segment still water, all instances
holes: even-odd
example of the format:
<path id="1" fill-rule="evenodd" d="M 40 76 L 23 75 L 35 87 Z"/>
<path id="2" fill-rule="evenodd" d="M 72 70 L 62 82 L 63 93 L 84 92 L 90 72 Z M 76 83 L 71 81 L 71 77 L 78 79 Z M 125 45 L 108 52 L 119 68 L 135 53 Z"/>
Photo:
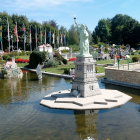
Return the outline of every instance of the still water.
<path id="1" fill-rule="evenodd" d="M 97 110 L 95 111 L 91 110 L 83 112 L 68 110 L 51 109 L 40 105 L 39 103 L 44 96 L 54 91 L 62 89 L 67 89 L 71 88 L 71 80 L 67 80 L 62 78 L 48 76 L 44 76 L 42 81 L 37 81 L 35 73 L 24 73 L 24 76 L 22 80 L 14 79 L 16 80 L 9 80 L 1 79 L 0 82 L 0 140 L 83 140 L 88 136 L 93 137 L 97 140 L 140 140 L 140 90 L 134 90 L 126 88 L 122 88 L 115 86 L 107 85 L 103 85 L 99 79 L 100 88 L 106 88 L 117 89 L 123 92 L 132 96 L 133 98 L 131 101 L 121 107 L 113 109 L 107 110 Z"/>

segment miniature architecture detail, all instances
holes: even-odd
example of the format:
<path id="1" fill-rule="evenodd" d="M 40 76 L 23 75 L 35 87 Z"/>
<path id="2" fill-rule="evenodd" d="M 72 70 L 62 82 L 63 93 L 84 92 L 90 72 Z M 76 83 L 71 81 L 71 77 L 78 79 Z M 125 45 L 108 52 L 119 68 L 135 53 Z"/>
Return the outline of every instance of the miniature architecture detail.
<path id="1" fill-rule="evenodd" d="M 80 36 L 80 53 L 77 57 L 77 59 L 75 63 L 75 77 L 72 82 L 72 89 L 68 90 L 63 90 L 54 92 L 46 96 L 41 100 L 40 104 L 51 108 L 72 109 L 77 110 L 98 109 L 106 109 L 115 107 L 120 106 L 124 104 L 129 101 L 132 97 L 129 96 L 121 92 L 116 90 L 100 89 L 96 78 L 95 71 L 95 62 L 96 62 L 90 54 L 89 51 L 89 43 L 88 36 L 89 36 L 86 25 L 81 24 L 77 24 L 75 20 L 75 23 Z"/>
<path id="2" fill-rule="evenodd" d="M 72 93 L 74 96 L 83 97 L 93 96 L 99 94 L 101 94 L 99 87 L 98 82 L 96 78 L 95 69 L 95 62 L 97 61 L 93 60 L 92 55 L 91 57 L 79 56 L 78 55 L 77 60 L 75 63 L 75 78 L 73 80 L 72 89 Z"/>

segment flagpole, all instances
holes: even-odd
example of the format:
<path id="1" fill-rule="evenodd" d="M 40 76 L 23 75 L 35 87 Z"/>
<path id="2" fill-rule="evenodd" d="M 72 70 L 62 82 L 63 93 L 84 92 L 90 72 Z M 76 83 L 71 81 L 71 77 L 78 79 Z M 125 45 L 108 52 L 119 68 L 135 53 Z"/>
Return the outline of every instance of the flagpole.
<path id="1" fill-rule="evenodd" d="M 57 46 L 59 49 L 59 31 L 58 29 L 57 41 Z"/>
<path id="2" fill-rule="evenodd" d="M 3 50 L 3 46 L 2 39 L 2 29 L 1 18 L 0 19 L 0 36 L 1 46 L 1 50 Z"/>
<path id="3" fill-rule="evenodd" d="M 35 25 L 35 32 L 36 44 L 36 50 L 37 48 L 37 27 Z"/>
<path id="4" fill-rule="evenodd" d="M 45 37 L 44 42 L 46 45 L 46 27 L 45 30 Z"/>
<path id="5" fill-rule="evenodd" d="M 11 35 L 12 47 L 12 52 L 13 50 L 13 35 Z"/>
<path id="6" fill-rule="evenodd" d="M 16 35 L 17 47 L 17 52 L 19 50 L 18 47 L 18 35 L 17 26 L 17 21 L 16 24 L 16 33 L 17 35 Z"/>
<path id="7" fill-rule="evenodd" d="M 8 19 L 7 17 L 7 21 L 8 31 L 8 37 L 9 49 L 9 53 L 10 51 L 10 37 L 9 28 L 9 24 Z"/>
<path id="8" fill-rule="evenodd" d="M 24 38 L 24 51 L 26 51 L 25 48 L 25 26 L 23 22 L 23 26 Z"/>
<path id="9" fill-rule="evenodd" d="M 50 39 L 49 42 L 51 46 L 51 27 L 50 29 Z"/>
<path id="10" fill-rule="evenodd" d="M 55 29 L 52 35 L 52 40 L 53 38 L 52 43 L 54 46 L 53 46 L 55 49 Z"/>
<path id="11" fill-rule="evenodd" d="M 40 40 L 42 46 L 42 34 L 41 25 L 40 27 Z"/>
<path id="12" fill-rule="evenodd" d="M 30 27 L 30 50 L 32 53 L 32 42 L 31 29 L 31 25 Z"/>
<path id="13" fill-rule="evenodd" d="M 1 39 L 1 50 L 3 50 L 3 43 Z"/>

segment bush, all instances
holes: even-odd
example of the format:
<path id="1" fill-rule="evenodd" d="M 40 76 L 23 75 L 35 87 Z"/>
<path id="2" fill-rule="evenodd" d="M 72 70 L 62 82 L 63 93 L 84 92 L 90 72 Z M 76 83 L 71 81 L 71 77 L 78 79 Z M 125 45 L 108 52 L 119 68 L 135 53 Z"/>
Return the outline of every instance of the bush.
<path id="1" fill-rule="evenodd" d="M 63 64 L 67 64 L 69 62 L 65 59 L 62 60 Z"/>
<path id="2" fill-rule="evenodd" d="M 8 55 L 3 55 L 3 60 L 6 60 L 7 61 L 12 59 L 12 56 L 11 56 L 7 54 Z"/>
<path id="3" fill-rule="evenodd" d="M 134 56 L 133 58 L 132 56 L 132 62 L 138 62 L 139 61 L 139 57 L 138 56 Z"/>
<path id="4" fill-rule="evenodd" d="M 58 62 L 54 60 L 48 60 L 50 61 L 46 62 L 45 61 L 44 68 L 49 67 L 56 67 L 58 64 Z"/>
<path id="5" fill-rule="evenodd" d="M 64 70 L 64 74 L 68 74 L 69 76 L 70 72 L 70 68 L 65 68 Z"/>
<path id="6" fill-rule="evenodd" d="M 41 64 L 47 60 L 48 58 L 47 52 L 44 52 L 34 51 L 30 54 L 29 63 L 29 67 L 32 68 L 36 68 L 38 64 Z"/>

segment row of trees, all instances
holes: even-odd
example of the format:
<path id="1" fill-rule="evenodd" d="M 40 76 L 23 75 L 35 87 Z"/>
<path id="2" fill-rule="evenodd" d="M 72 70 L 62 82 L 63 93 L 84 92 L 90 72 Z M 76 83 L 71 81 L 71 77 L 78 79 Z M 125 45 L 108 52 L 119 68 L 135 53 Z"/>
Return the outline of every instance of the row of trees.
<path id="1" fill-rule="evenodd" d="M 38 46 L 45 43 L 49 43 L 56 46 L 56 47 L 64 45 L 79 45 L 79 36 L 76 29 L 74 25 L 71 26 L 69 30 L 62 26 L 58 26 L 58 24 L 54 21 L 53 20 L 49 21 L 45 21 L 41 24 L 35 21 L 31 21 L 30 23 L 26 16 L 12 15 L 11 16 L 4 12 L 0 13 L 0 17 L 1 21 L 0 23 L 2 26 L 2 39 L 3 47 L 4 51 L 8 46 L 8 29 L 7 20 L 8 18 L 9 26 L 10 44 L 14 45 L 15 47 L 17 43 L 17 39 L 14 33 L 14 29 L 17 22 L 17 28 L 19 40 L 19 48 L 23 49 L 24 47 L 24 35 L 23 24 L 26 30 L 26 50 L 30 50 L 30 45 L 32 45 L 32 49 L 35 49 L 37 45 Z M 90 37 L 90 43 L 94 43 L 96 44 L 100 42 L 102 42 L 110 44 L 115 44 L 119 45 L 124 44 L 124 45 L 129 44 L 134 47 L 139 43 L 140 43 L 140 23 L 131 17 L 127 15 L 118 14 L 111 19 L 103 19 L 99 20 L 98 24 Z M 65 44 L 60 41 L 58 43 L 57 39 L 58 35 L 59 37 L 63 34 L 65 34 L 66 39 Z M 48 35 L 51 30 L 51 33 L 55 35 L 55 45 L 52 41 L 52 35 L 51 37 Z M 30 40 L 30 32 L 32 36 L 31 41 Z M 90 31 L 89 34 L 91 35 Z"/>
<path id="2" fill-rule="evenodd" d="M 134 47 L 140 43 L 140 23 L 138 21 L 127 15 L 118 14 L 111 19 L 103 19 L 99 20 L 98 24 L 93 32 L 92 36 L 93 38 L 93 42 L 95 43 L 102 42 L 106 43 L 117 44 L 119 45 L 124 44 L 124 45 L 129 44 Z"/>
<path id="3" fill-rule="evenodd" d="M 12 14 L 11 16 L 4 12 L 0 12 L 0 16 L 1 22 L 0 20 L 2 35 L 2 42 L 0 45 L 2 48 L 2 44 L 4 50 L 8 48 L 9 44 L 9 39 L 11 46 L 14 45 L 16 50 L 17 38 L 14 32 L 16 24 L 17 24 L 18 39 L 19 39 L 18 45 L 20 49 L 23 49 L 25 38 L 25 33 L 26 35 L 26 50 L 30 50 L 30 45 L 32 45 L 32 49 L 35 49 L 36 45 L 36 41 L 37 42 L 37 46 L 45 43 L 49 43 L 53 45 L 55 44 L 56 46 L 59 45 L 65 45 L 61 42 L 59 41 L 58 43 L 57 38 L 59 35 L 59 40 L 62 34 L 66 36 L 67 39 L 68 34 L 66 28 L 62 26 L 59 27 L 55 21 L 53 20 L 49 21 L 45 21 L 41 24 L 35 21 L 31 21 L 30 23 L 26 16 Z M 52 42 L 52 34 L 56 35 L 55 36 L 55 43 Z M 49 34 L 51 31 L 51 36 L 49 36 Z M 9 25 L 9 32 L 8 29 L 8 23 Z M 8 36 L 9 33 L 9 38 Z M 31 33 L 31 38 L 30 36 Z"/>

